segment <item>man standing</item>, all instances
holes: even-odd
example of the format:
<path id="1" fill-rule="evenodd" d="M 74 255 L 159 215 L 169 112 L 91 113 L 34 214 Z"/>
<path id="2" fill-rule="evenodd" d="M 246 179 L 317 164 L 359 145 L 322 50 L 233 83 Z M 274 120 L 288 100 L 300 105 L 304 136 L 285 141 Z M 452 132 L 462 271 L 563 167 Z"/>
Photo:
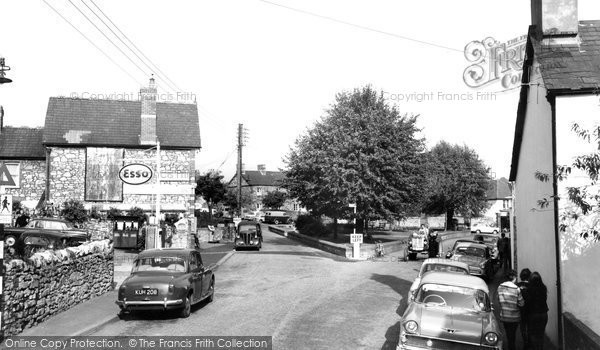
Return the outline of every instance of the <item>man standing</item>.
<path id="1" fill-rule="evenodd" d="M 499 258 L 503 269 L 505 271 L 510 269 L 510 242 L 505 233 L 503 231 L 501 234 L 501 238 L 498 240 L 497 245 L 499 254 Z"/>
<path id="2" fill-rule="evenodd" d="M 528 312 L 527 307 L 527 303 L 521 308 L 521 316 L 520 329 L 524 344 L 523 349 L 528 350 L 530 346 L 527 317 Z M 530 269 L 524 267 L 521 271 L 519 275 L 521 281 L 515 284 L 519 287 L 524 299 L 526 298 L 526 296 L 529 280 L 531 273 Z"/>
<path id="3" fill-rule="evenodd" d="M 500 320 L 502 321 L 507 339 L 508 346 L 508 350 L 516 350 L 516 331 L 521 319 L 520 308 L 524 306 L 524 300 L 521 294 L 520 288 L 515 284 L 517 279 L 517 272 L 514 270 L 509 270 L 506 275 L 506 281 L 499 285 L 497 291 L 500 307 Z"/>

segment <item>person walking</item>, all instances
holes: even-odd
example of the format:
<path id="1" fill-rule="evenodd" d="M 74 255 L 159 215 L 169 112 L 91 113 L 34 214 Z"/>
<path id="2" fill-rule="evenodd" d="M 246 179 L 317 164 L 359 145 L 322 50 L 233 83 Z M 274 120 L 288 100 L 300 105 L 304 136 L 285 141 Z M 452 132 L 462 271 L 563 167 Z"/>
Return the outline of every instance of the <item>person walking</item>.
<path id="1" fill-rule="evenodd" d="M 527 313 L 526 317 L 527 323 L 527 330 L 529 337 L 531 349 L 536 350 L 543 350 L 545 330 L 548 321 L 547 288 L 543 282 L 540 274 L 537 271 L 532 273 L 529 279 L 528 285 L 523 296 L 527 307 Z"/>
<path id="2" fill-rule="evenodd" d="M 527 306 L 527 302 L 522 308 L 521 306 L 521 321 L 519 326 L 521 334 L 523 341 L 523 349 L 526 350 L 530 349 L 530 343 L 527 324 L 527 313 L 528 315 Z M 530 269 L 526 268 L 521 270 L 519 277 L 520 277 L 520 282 L 517 283 L 517 285 L 520 289 L 524 299 L 527 292 L 527 290 L 531 273 Z"/>
<path id="3" fill-rule="evenodd" d="M 497 242 L 497 246 L 499 254 L 499 257 L 502 269 L 506 271 L 510 269 L 510 242 L 505 233 L 503 232 L 501 233 L 501 237 Z"/>
<path id="4" fill-rule="evenodd" d="M 503 324 L 507 341 L 508 350 L 516 350 L 516 333 L 520 320 L 520 309 L 524 304 L 524 300 L 519 287 L 515 284 L 517 279 L 517 272 L 514 270 L 509 270 L 506 274 L 506 281 L 499 285 L 497 290 L 500 306 L 500 319 Z"/>

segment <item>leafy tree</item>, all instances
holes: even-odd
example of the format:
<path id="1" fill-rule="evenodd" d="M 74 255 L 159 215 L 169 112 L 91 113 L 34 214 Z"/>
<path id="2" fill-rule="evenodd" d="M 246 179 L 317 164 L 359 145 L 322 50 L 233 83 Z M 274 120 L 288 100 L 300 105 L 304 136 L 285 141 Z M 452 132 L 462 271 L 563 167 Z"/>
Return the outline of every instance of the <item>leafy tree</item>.
<path id="1" fill-rule="evenodd" d="M 296 198 L 315 215 L 323 214 L 332 218 L 350 218 L 354 215 L 348 207 L 349 203 L 357 203 L 357 218 L 367 220 L 378 218 L 401 218 L 407 215 L 420 199 L 424 180 L 422 164 L 423 140 L 416 137 L 416 116 L 402 116 L 395 107 L 387 105 L 382 93 L 378 94 L 372 87 L 368 86 L 349 92 L 337 93 L 334 104 L 326 112 L 325 116 L 303 135 L 299 137 L 285 159 L 288 168 L 283 184 L 291 197 Z"/>
<path id="2" fill-rule="evenodd" d="M 62 217 L 66 220 L 75 223 L 82 223 L 88 220 L 88 214 L 82 202 L 74 199 L 71 199 L 64 202 L 60 213 Z"/>
<path id="3" fill-rule="evenodd" d="M 212 219 L 212 212 L 213 206 L 217 204 L 223 200 L 227 191 L 226 187 L 222 180 L 223 180 L 223 175 L 220 174 L 220 172 L 214 172 L 210 171 L 205 174 L 198 176 L 196 180 L 196 187 L 195 191 L 196 195 L 201 195 L 208 204 L 209 214 L 209 219 Z"/>
<path id="4" fill-rule="evenodd" d="M 235 211 L 237 207 L 237 189 L 234 187 L 229 187 L 226 192 L 222 201 L 222 204 L 226 207 L 231 211 Z M 242 191 L 241 201 L 242 207 L 247 209 L 251 207 L 253 202 L 252 196 L 250 192 L 246 191 Z"/>
<path id="5" fill-rule="evenodd" d="M 277 209 L 281 208 L 284 204 L 288 197 L 287 193 L 282 191 L 273 191 L 269 192 L 264 196 L 262 200 L 262 204 L 267 208 Z"/>
<path id="6" fill-rule="evenodd" d="M 127 215 L 133 217 L 137 217 L 140 221 L 146 218 L 146 214 L 145 214 L 144 210 L 139 207 L 133 206 L 127 211 Z"/>
<path id="7" fill-rule="evenodd" d="M 428 184 L 423 211 L 429 214 L 445 214 L 447 229 L 451 223 L 455 213 L 459 213 L 464 216 L 476 216 L 487 207 L 486 194 L 491 180 L 488 174 L 488 169 L 475 151 L 466 146 L 452 145 L 442 140 L 428 152 L 427 173 Z"/>
<path id="8" fill-rule="evenodd" d="M 122 214 L 121 210 L 118 209 L 114 207 L 110 207 L 106 214 L 108 220 L 114 220 L 116 216 L 121 216 Z"/>

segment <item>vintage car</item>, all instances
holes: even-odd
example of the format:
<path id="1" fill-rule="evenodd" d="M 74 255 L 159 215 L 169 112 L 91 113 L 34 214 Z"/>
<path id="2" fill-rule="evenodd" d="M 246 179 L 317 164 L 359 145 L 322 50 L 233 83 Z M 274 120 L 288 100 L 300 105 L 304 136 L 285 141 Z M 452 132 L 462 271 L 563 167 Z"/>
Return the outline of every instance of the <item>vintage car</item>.
<path id="1" fill-rule="evenodd" d="M 263 241 L 261 228 L 260 224 L 253 221 L 243 221 L 238 224 L 236 236 L 234 244 L 235 250 L 237 250 L 240 248 L 255 248 L 258 250 L 262 248 L 262 241 Z"/>
<path id="2" fill-rule="evenodd" d="M 62 219 L 54 218 L 48 218 L 44 217 L 42 218 L 36 218 L 29 221 L 25 227 L 15 227 L 5 228 L 5 243 L 9 246 L 14 245 L 22 234 L 26 232 L 51 231 L 55 232 L 66 238 L 74 238 L 78 240 L 84 239 L 89 240 L 90 235 L 86 230 L 77 228 L 70 222 Z"/>
<path id="3" fill-rule="evenodd" d="M 492 258 L 494 259 L 498 259 L 499 252 L 498 251 L 498 241 L 500 238 L 500 236 L 496 234 L 488 234 L 480 233 L 478 234 L 474 234 L 473 236 L 473 240 L 477 242 L 481 242 L 483 243 L 491 249 L 492 253 Z"/>
<path id="4" fill-rule="evenodd" d="M 478 276 L 487 280 L 491 280 L 495 272 L 495 265 L 491 249 L 482 243 L 476 242 L 465 242 L 460 242 L 456 243 L 454 249 L 446 256 L 452 260 L 466 263 L 469 267 L 469 273 L 472 275 Z"/>
<path id="5" fill-rule="evenodd" d="M 468 275 L 469 271 L 468 265 L 462 262 L 456 261 L 440 258 L 429 258 L 422 263 L 421 268 L 417 276 L 410 287 L 407 300 L 410 302 L 414 299 L 414 293 L 418 287 L 421 281 L 422 276 L 426 273 L 434 271 L 441 272 L 448 272 L 461 274 Z"/>
<path id="6" fill-rule="evenodd" d="M 266 211 L 264 214 L 264 223 L 277 225 L 280 224 L 291 224 L 293 221 L 292 217 L 285 211 L 278 211 L 272 210 L 274 211 Z"/>
<path id="7" fill-rule="evenodd" d="M 173 248 L 144 250 L 134 260 L 131 275 L 123 281 L 118 291 L 118 297 L 116 304 L 122 309 L 118 316 L 123 317 L 129 312 L 139 310 L 162 310 L 179 309 L 180 316 L 186 319 L 190 314 L 192 305 L 206 299 L 211 302 L 214 296 L 215 279 L 212 268 L 204 266 L 199 251 L 193 249 Z"/>
<path id="8" fill-rule="evenodd" d="M 14 249 L 17 254 L 23 257 L 26 257 L 38 252 L 46 250 L 56 250 L 81 245 L 87 241 L 87 237 L 78 236 L 70 237 L 66 236 L 59 231 L 47 230 L 30 230 L 22 233 L 16 241 L 14 245 Z"/>
<path id="9" fill-rule="evenodd" d="M 418 254 L 427 254 L 429 258 L 429 238 L 427 234 L 423 234 L 418 232 L 413 232 L 409 238 L 408 244 L 405 253 L 405 260 L 415 260 Z"/>
<path id="10" fill-rule="evenodd" d="M 488 287 L 481 279 L 468 275 L 461 275 L 445 272 L 429 272 L 423 276 L 416 292 L 414 301 L 409 304 L 401 319 L 399 340 L 397 349 L 503 349 L 499 324 L 492 310 Z"/>

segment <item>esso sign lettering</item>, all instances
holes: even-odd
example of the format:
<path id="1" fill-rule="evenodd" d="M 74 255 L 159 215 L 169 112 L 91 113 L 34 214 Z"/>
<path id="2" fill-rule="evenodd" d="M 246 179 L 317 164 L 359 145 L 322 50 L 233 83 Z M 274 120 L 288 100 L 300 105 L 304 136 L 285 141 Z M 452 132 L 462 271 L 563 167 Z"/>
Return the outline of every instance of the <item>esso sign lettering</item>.
<path id="1" fill-rule="evenodd" d="M 119 176 L 121 180 L 125 183 L 132 185 L 138 185 L 143 184 L 149 181 L 152 177 L 152 170 L 147 166 L 143 164 L 130 164 L 121 168 L 119 172 Z"/>

